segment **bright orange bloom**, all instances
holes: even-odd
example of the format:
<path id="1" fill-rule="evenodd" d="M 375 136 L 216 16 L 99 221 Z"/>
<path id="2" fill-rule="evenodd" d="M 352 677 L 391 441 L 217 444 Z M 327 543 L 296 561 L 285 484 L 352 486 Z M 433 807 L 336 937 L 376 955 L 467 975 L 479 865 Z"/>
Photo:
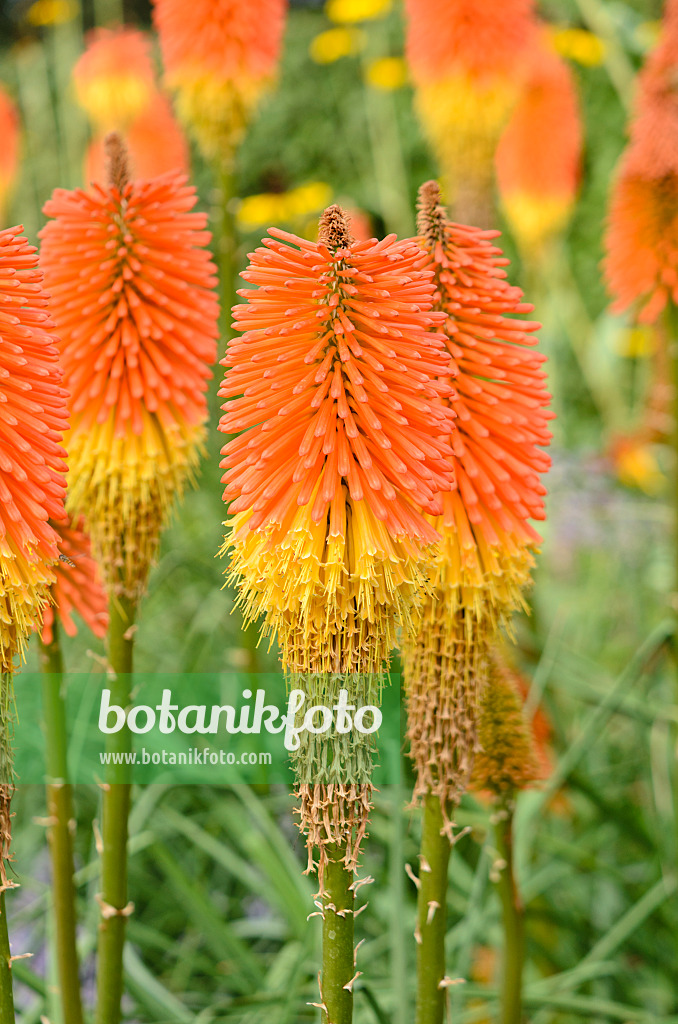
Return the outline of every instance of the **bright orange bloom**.
<path id="1" fill-rule="evenodd" d="M 55 615 L 68 636 L 75 636 L 78 630 L 71 614 L 76 611 L 96 637 L 103 637 L 107 631 L 108 621 L 108 600 L 102 584 L 98 566 L 91 554 L 89 536 L 85 531 L 83 518 L 76 523 L 70 520 L 53 524 L 59 536 L 59 560 L 54 567 L 56 580 L 51 589 L 51 595 L 54 603 L 46 606 L 43 619 L 42 641 L 45 645 L 52 643 Z"/>
<path id="2" fill-rule="evenodd" d="M 173 171 L 188 173 L 190 161 L 187 141 L 175 117 L 168 97 L 160 93 L 155 93 L 144 110 L 129 126 L 125 133 L 125 141 L 129 154 L 132 177 L 145 180 Z M 90 144 L 87 151 L 85 166 L 85 179 L 88 184 L 94 182 L 105 183 L 107 174 L 103 138 L 99 135 Z"/>
<path id="3" fill-rule="evenodd" d="M 224 493 L 231 517 L 222 553 L 231 553 L 230 578 L 236 582 L 247 617 L 265 616 L 263 632 L 277 636 L 285 669 L 302 675 L 318 702 L 333 706 L 340 687 L 348 687 L 352 704 L 377 701 L 383 668 L 395 643 L 398 624 L 412 631 L 425 578 L 421 564 L 439 537 L 421 511 L 437 514 L 443 509 L 438 492 L 453 485 L 449 440 L 454 421 L 450 407 L 449 360 L 442 337 L 431 331 L 444 317 L 431 311 L 434 277 L 416 240 L 353 241 L 343 211 L 334 205 L 323 213 L 318 243 L 272 228 L 242 277 L 257 288 L 240 291 L 247 302 L 234 308 L 235 326 L 243 336 L 231 342 L 223 364 L 229 368 L 219 395 L 229 400 L 219 427 L 224 432 L 244 431 L 223 447 Z M 347 843 L 346 864 L 354 864 L 369 812 L 371 741 L 344 743 L 305 748 L 296 759 L 302 823 L 310 849 L 321 847 L 320 872 L 327 842 Z"/>
<path id="4" fill-rule="evenodd" d="M 534 32 L 531 0 L 405 0 L 408 19 L 406 51 L 416 89 L 416 106 L 445 178 L 450 201 L 464 218 L 475 222 L 488 219 L 491 203 L 493 156 L 501 132 L 517 99 L 524 60 Z"/>
<path id="5" fill-rule="evenodd" d="M 575 202 L 579 178 L 582 141 L 582 129 L 575 82 L 569 67 L 557 54 L 546 36 L 538 34 L 530 54 L 524 86 L 510 120 L 500 140 L 496 155 L 497 180 L 503 205 L 515 237 L 527 254 L 538 255 L 542 245 L 565 228 Z M 544 137 L 544 127 L 548 125 L 548 138 Z"/>
<path id="6" fill-rule="evenodd" d="M 303 646 L 297 649 L 300 630 L 323 663 L 316 671 L 351 671 L 352 658 L 367 659 L 360 671 L 377 671 L 394 644 L 392 604 L 406 616 L 419 553 L 438 538 L 419 510 L 442 511 L 438 490 L 450 488 L 453 477 L 445 438 L 452 430 L 451 410 L 431 400 L 450 393 L 444 340 L 429 331 L 442 317 L 430 312 L 433 289 L 431 272 L 421 269 L 426 261 L 416 243 L 388 237 L 382 242 L 349 243 L 346 230 L 334 246 L 328 236 L 316 244 L 272 228 L 263 248 L 256 249 L 243 279 L 260 287 L 242 292 L 248 303 L 234 308 L 235 325 L 244 337 L 231 343 L 223 364 L 230 367 L 219 395 L 230 399 L 220 425 L 222 432 L 246 431 L 223 448 L 225 493 L 233 517 L 226 548 L 233 548 L 233 569 L 249 616 L 265 613 L 268 629 L 278 634 L 285 664 L 295 671 L 307 671 Z"/>
<path id="7" fill-rule="evenodd" d="M 20 227 L 0 231 L 0 376 L 2 400 L 0 404 L 0 673 L 11 673 L 15 656 L 22 653 L 27 636 L 41 621 L 43 606 L 54 578 L 53 567 L 58 557 L 58 537 L 48 519 L 64 519 L 65 453 L 60 443 L 67 426 L 66 392 L 61 386 L 62 375 L 52 323 L 47 312 L 47 297 L 42 288 L 42 275 L 38 267 L 37 251 L 20 234 Z"/>
<path id="8" fill-rule="evenodd" d="M 71 397 L 71 431 L 69 439 L 69 511 L 86 516 L 97 555 L 108 578 L 121 567 L 126 589 L 135 594 L 143 585 L 166 513 L 197 465 L 207 414 L 205 392 L 218 336 L 215 268 L 207 248 L 206 214 L 192 212 L 197 196 L 182 175 L 170 175 L 142 182 L 128 182 L 124 151 L 115 135 L 110 142 L 111 185 L 94 187 L 92 192 L 56 190 L 44 211 L 54 219 L 42 230 L 42 260 L 61 339 L 62 362 Z"/>
<path id="9" fill-rule="evenodd" d="M 193 130 L 199 144 L 209 159 L 222 160 L 227 158 L 239 141 L 264 91 L 273 80 L 280 52 L 287 0 L 259 0 L 256 4 L 243 0 L 154 0 L 154 19 L 158 31 L 168 85 L 176 91 L 180 116 Z"/>
<path id="10" fill-rule="evenodd" d="M 134 28 L 123 27 L 114 29 L 98 28 L 87 36 L 87 49 L 74 66 L 73 75 L 76 97 L 91 119 L 102 133 L 114 129 L 124 129 L 146 109 L 156 89 L 148 39 Z"/>
<path id="11" fill-rule="evenodd" d="M 675 88 L 675 69 L 678 62 L 678 4 L 673 0 L 667 4 L 661 40 L 640 76 L 635 118 L 630 125 L 630 144 L 622 160 L 619 174 L 613 191 L 606 237 L 605 277 L 614 299 L 612 310 L 622 311 L 634 306 L 642 306 L 637 320 L 648 323 L 656 321 L 669 300 L 678 302 L 678 111 L 678 95 Z"/>
<path id="12" fill-rule="evenodd" d="M 420 189 L 420 229 L 438 287 L 436 307 L 445 313 L 444 333 L 457 375 L 456 430 L 453 440 L 456 490 L 442 495 L 443 513 L 432 522 L 443 538 L 431 565 L 432 596 L 426 598 L 417 640 L 406 648 L 406 680 L 411 753 L 417 767 L 416 795 L 439 792 L 443 805 L 456 798 L 467 781 L 476 744 L 476 713 L 481 685 L 489 670 L 491 642 L 499 626 L 507 623 L 513 609 L 523 606 L 522 588 L 529 582 L 533 550 L 541 540 L 527 520 L 544 518 L 543 486 L 538 475 L 549 467 L 549 458 L 539 447 L 550 443 L 548 395 L 544 388 L 543 356 L 535 351 L 537 324 L 514 317 L 532 311 L 519 289 L 508 284 L 501 251 L 492 243 L 497 233 L 449 222 L 439 202 L 439 187 L 431 181 Z"/>
<path id="13" fill-rule="evenodd" d="M 3 142 L 0 146 L 0 222 L 4 217 L 4 212 L 8 196 L 17 174 L 19 158 L 19 120 L 18 113 L 14 104 L 3 88 L 0 85 L 0 138 Z"/>

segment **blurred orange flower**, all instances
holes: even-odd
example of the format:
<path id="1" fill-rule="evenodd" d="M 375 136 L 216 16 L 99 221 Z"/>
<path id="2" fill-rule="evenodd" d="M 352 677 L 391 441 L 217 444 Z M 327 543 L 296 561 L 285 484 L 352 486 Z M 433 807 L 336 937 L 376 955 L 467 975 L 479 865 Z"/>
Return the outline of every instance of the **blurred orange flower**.
<path id="1" fill-rule="evenodd" d="M 0 138 L 2 142 L 0 149 L 0 222 L 4 219 L 6 204 L 18 171 L 19 155 L 19 120 L 18 113 L 14 104 L 4 89 L 0 85 Z"/>
<path id="2" fill-rule="evenodd" d="M 96 29 L 87 36 L 87 49 L 78 60 L 73 70 L 73 80 L 77 99 L 101 133 L 114 129 L 124 130 L 146 109 L 156 89 L 149 43 L 144 34 L 130 27 Z"/>
<path id="3" fill-rule="evenodd" d="M 152 96 L 143 112 L 131 122 L 125 134 L 125 141 L 128 148 L 133 177 L 137 179 L 149 179 L 171 171 L 188 172 L 190 161 L 187 141 L 175 117 L 168 97 L 156 91 Z M 93 139 L 87 150 L 85 166 L 85 179 L 87 183 L 97 182 L 104 183 L 106 179 L 106 162 L 104 152 L 104 138 L 99 135 Z"/>
<path id="4" fill-rule="evenodd" d="M 215 269 L 206 247 L 210 239 L 205 213 L 192 212 L 197 196 L 183 176 L 170 174 L 147 181 L 128 181 L 125 153 L 117 136 L 109 139 L 110 183 L 90 191 L 57 189 L 44 210 L 52 219 L 41 232 L 43 265 L 61 338 L 61 356 L 70 393 L 71 429 L 69 440 L 69 511 L 86 517 L 96 553 L 108 578 L 120 568 L 131 594 L 143 587 L 163 521 L 197 464 L 207 415 L 205 392 L 216 347 L 218 310 Z"/>
<path id="5" fill-rule="evenodd" d="M 622 159 L 619 175 L 613 190 L 605 241 L 606 253 L 604 264 L 607 283 L 614 300 L 612 310 L 622 311 L 631 307 L 640 307 L 638 321 L 648 323 L 656 321 L 670 300 L 678 304 L 678 91 L 676 87 L 676 70 L 678 66 L 678 2 L 670 0 L 666 8 L 661 41 L 649 58 L 640 76 L 635 116 L 630 127 L 630 144 Z"/>
<path id="6" fill-rule="evenodd" d="M 579 180 L 582 143 L 582 129 L 575 82 L 569 67 L 557 54 L 545 34 L 536 34 L 527 64 L 526 77 L 519 99 L 499 143 L 496 155 L 497 180 L 502 202 L 514 235 L 526 255 L 538 256 L 545 242 L 563 230 L 573 209 Z M 544 125 L 548 125 L 548 137 L 544 138 Z"/>
<path id="7" fill-rule="evenodd" d="M 73 611 L 77 612 L 96 637 L 103 637 L 107 631 L 108 621 L 108 603 L 97 564 L 91 554 L 89 537 L 84 528 L 84 521 L 81 517 L 76 523 L 69 519 L 62 523 L 53 523 L 59 537 L 60 558 L 54 566 L 56 581 L 52 586 L 51 593 L 54 604 L 47 604 L 43 618 L 42 641 L 45 645 L 52 643 L 55 615 L 69 637 L 76 635 L 77 629 L 72 617 Z"/>
<path id="8" fill-rule="evenodd" d="M 449 200 L 463 219 L 473 223 L 487 222 L 490 214 L 494 151 L 501 131 L 517 98 L 524 59 L 534 31 L 532 0 L 453 0 L 405 0 L 408 19 L 406 51 L 416 89 L 417 109 L 435 152 L 447 187 Z"/>
<path id="9" fill-rule="evenodd" d="M 11 673 L 15 656 L 22 654 L 27 637 L 39 624 L 58 556 L 58 537 L 48 519 L 64 519 L 65 454 L 60 442 L 68 425 L 65 390 L 61 386 L 62 372 L 38 262 L 37 252 L 20 234 L 20 227 L 0 231 L 0 377 L 3 400 L 0 404 L 0 673 Z"/>
<path id="10" fill-rule="evenodd" d="M 286 0 L 260 0 L 257 4 L 241 0 L 154 0 L 154 17 L 159 35 L 167 83 L 176 92 L 180 116 L 192 129 L 201 148 L 209 159 L 222 161 L 228 158 L 239 141 L 263 93 L 275 75 L 283 34 Z"/>

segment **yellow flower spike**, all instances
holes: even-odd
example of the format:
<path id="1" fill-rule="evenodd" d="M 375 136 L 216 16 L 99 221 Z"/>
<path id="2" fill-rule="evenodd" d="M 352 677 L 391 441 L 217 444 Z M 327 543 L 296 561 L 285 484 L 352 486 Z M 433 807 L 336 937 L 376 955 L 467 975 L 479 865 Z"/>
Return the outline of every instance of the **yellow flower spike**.
<path id="1" fill-rule="evenodd" d="M 388 14 L 392 7 L 392 0 L 327 0 L 325 7 L 325 12 L 328 18 L 336 24 L 351 24 L 366 20 L 378 19 Z"/>
<path id="2" fill-rule="evenodd" d="M 563 57 L 574 61 L 585 67 L 594 67 L 599 66 L 604 62 L 607 51 L 607 46 L 604 40 L 590 31 L 578 28 L 566 28 L 553 27 L 551 31 L 551 37 L 556 51 Z"/>
<path id="3" fill-rule="evenodd" d="M 327 30 L 314 37 L 309 47 L 309 54 L 314 62 L 320 64 L 328 64 L 348 56 L 354 56 L 361 52 L 365 44 L 365 34 L 360 30 L 349 28 L 338 28 Z"/>
<path id="4" fill-rule="evenodd" d="M 26 16 L 29 23 L 38 27 L 65 24 L 75 19 L 79 14 L 79 5 L 77 0 L 37 0 L 30 7 Z"/>
<path id="5" fill-rule="evenodd" d="M 397 90 L 405 85 L 408 79 L 408 72 L 407 65 L 404 59 L 400 57 L 386 57 L 371 61 L 366 70 L 365 77 L 366 83 L 378 90 L 389 91 Z"/>

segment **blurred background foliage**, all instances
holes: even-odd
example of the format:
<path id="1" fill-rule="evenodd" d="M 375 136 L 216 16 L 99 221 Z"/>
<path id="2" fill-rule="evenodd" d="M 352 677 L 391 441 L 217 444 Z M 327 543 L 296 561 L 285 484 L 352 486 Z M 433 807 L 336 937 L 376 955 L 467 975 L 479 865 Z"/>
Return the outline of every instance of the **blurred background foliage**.
<path id="1" fill-rule="evenodd" d="M 548 779 L 520 798 L 516 827 L 518 865 L 527 911 L 526 1007 L 532 1024 L 678 1021 L 675 793 L 671 777 L 671 727 L 678 719 L 670 668 L 662 654 L 670 583 L 670 510 L 666 496 L 667 445 L 660 439 L 625 442 L 646 414 L 656 340 L 609 314 L 600 272 L 601 239 L 610 184 L 624 142 L 635 74 L 657 34 L 661 4 L 647 0 L 543 0 L 540 14 L 556 27 L 581 30 L 570 55 L 584 117 L 585 147 L 579 199 L 565 237 L 537 266 L 522 267 L 517 247 L 497 215 L 515 279 L 537 307 L 557 414 L 545 540 L 531 600 L 532 615 L 517 622 L 516 665 L 526 677 L 528 709 L 538 712 Z M 126 1013 L 130 1022 L 279 1024 L 315 1019 L 317 922 L 308 927 L 313 882 L 302 875 L 304 847 L 290 818 L 291 798 L 285 788 L 154 788 L 139 792 L 132 818 L 131 891 L 137 907 L 128 930 Z M 238 267 L 271 221 L 310 235 L 321 206 L 334 198 L 368 218 L 374 232 L 412 232 L 416 187 L 437 171 L 415 116 L 403 65 L 403 13 L 395 3 L 379 18 L 348 26 L 331 22 L 320 3 L 292 3 L 279 84 L 264 103 L 240 151 L 232 211 L 240 228 Z M 0 79 L 19 106 L 23 128 L 21 171 L 10 201 L 8 223 L 22 222 L 32 242 L 43 222 L 41 207 L 54 188 L 82 185 L 82 162 L 90 128 L 75 100 L 70 74 L 88 28 L 122 20 L 149 28 L 150 6 L 143 0 L 4 0 L 0 5 Z M 246 664 L 248 643 L 216 557 L 224 514 L 219 488 L 218 435 L 213 429 L 198 488 L 188 494 L 164 539 L 138 632 L 138 668 L 166 672 L 209 671 Z M 403 865 L 416 863 L 419 815 L 409 807 L 410 770 L 404 758 L 402 784 L 379 793 L 363 862 L 369 911 L 358 918 L 362 978 L 356 989 L 356 1024 L 408 1024 L 412 1017 L 415 891 Z M 495 1021 L 499 905 L 492 883 L 494 852 L 487 805 L 468 796 L 457 819 L 473 829 L 455 848 L 450 867 L 449 975 L 467 980 L 449 989 L 453 1021 Z M 16 866 L 22 889 L 11 900 L 14 952 L 35 954 L 14 964 L 21 1024 L 59 1023 L 46 962 L 51 932 L 43 791 L 20 785 L 16 801 Z M 77 791 L 77 852 L 84 964 L 91 996 L 96 909 L 95 792 Z M 102 647 L 82 630 L 64 645 L 69 669 L 102 673 Z M 203 207 L 217 214 L 218 194 L 208 168 L 193 151 L 194 177 Z M 259 667 L 273 667 L 275 653 L 258 650 Z M 210 404 L 217 415 L 216 378 Z"/>

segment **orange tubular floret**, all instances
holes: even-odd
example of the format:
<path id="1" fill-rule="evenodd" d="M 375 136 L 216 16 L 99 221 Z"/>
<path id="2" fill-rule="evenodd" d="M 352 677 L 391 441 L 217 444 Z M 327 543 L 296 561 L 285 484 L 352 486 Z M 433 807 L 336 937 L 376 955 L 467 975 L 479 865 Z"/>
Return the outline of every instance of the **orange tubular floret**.
<path id="1" fill-rule="evenodd" d="M 71 614 L 76 611 L 96 637 L 102 637 L 106 634 L 108 622 L 108 601 L 97 564 L 91 554 L 89 536 L 85 531 L 83 518 L 74 523 L 70 519 L 54 525 L 59 537 L 59 558 L 54 567 L 56 580 L 51 589 L 54 604 L 46 605 L 43 622 L 42 643 L 48 644 L 52 643 L 54 623 L 56 617 L 68 636 L 75 636 L 78 630 Z"/>
<path id="2" fill-rule="evenodd" d="M 65 453 L 60 441 L 68 426 L 65 391 L 61 386 L 62 376 L 52 322 L 47 311 L 47 296 L 42 287 L 42 274 L 38 267 L 37 251 L 20 234 L 20 227 L 0 231 L 0 383 L 3 400 L 0 404 L 0 673 L 11 672 L 15 656 L 22 652 L 28 633 L 40 623 L 48 588 L 54 579 L 53 566 L 58 556 L 58 538 L 48 519 L 64 519 Z"/>

